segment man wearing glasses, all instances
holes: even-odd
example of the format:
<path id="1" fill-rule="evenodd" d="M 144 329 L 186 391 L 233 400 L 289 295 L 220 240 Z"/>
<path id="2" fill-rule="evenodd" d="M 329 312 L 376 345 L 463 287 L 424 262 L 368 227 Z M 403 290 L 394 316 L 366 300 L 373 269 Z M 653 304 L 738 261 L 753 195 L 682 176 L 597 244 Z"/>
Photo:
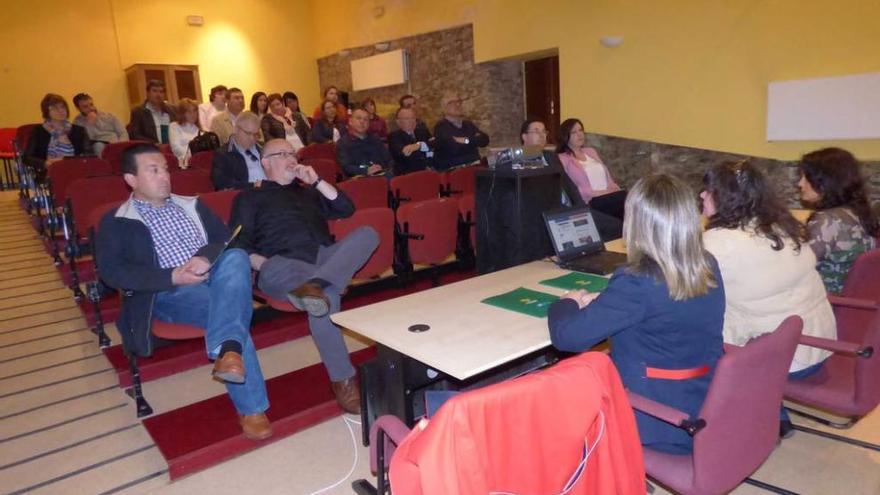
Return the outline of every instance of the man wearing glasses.
<path id="1" fill-rule="evenodd" d="M 433 150 L 434 140 L 426 126 L 419 127 L 416 114 L 412 108 L 402 107 L 397 110 L 395 117 L 398 129 L 390 133 L 388 137 L 388 145 L 395 162 L 395 175 L 401 175 L 433 167 Z"/>
<path id="2" fill-rule="evenodd" d="M 212 163 L 211 177 L 216 190 L 231 189 L 245 189 L 259 186 L 261 181 L 267 179 L 260 161 L 261 152 L 257 144 L 257 140 L 260 134 L 260 120 L 257 115 L 249 111 L 243 111 L 235 118 L 235 128 L 226 150 L 218 150 L 214 152 Z"/>
<path id="3" fill-rule="evenodd" d="M 330 315 L 340 310 L 341 295 L 358 269 L 369 259 L 379 242 L 378 234 L 372 228 L 364 226 L 356 229 L 337 242 L 332 242 L 327 225 L 328 220 L 351 216 L 355 209 L 350 199 L 332 185 L 320 179 L 312 167 L 298 164 L 291 144 L 284 139 L 273 139 L 266 143 L 261 163 L 266 177 L 260 187 L 247 190 L 238 195 L 233 205 L 230 224 L 242 226 L 235 245 L 249 254 L 252 268 L 259 272 L 256 285 L 272 298 L 290 301 L 293 306 L 308 313 L 310 330 L 322 360 L 330 377 L 333 392 L 339 405 L 348 413 L 360 412 L 360 397 L 354 369 L 339 328 L 330 319 Z"/>
<path id="4" fill-rule="evenodd" d="M 489 136 L 481 131 L 473 122 L 464 119 L 462 107 L 463 101 L 457 94 L 451 93 L 444 96 L 441 101 L 443 106 L 444 118 L 437 122 L 434 128 L 434 134 L 436 141 L 436 153 L 434 163 L 436 169 L 441 171 L 458 166 L 474 164 L 480 160 L 479 148 L 489 146 Z"/>

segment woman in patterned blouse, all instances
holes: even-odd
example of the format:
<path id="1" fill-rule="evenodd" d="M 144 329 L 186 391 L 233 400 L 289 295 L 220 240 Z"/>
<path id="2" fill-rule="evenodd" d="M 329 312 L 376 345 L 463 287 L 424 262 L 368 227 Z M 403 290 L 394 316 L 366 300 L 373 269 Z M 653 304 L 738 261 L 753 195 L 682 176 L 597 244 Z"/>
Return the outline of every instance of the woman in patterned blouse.
<path id="1" fill-rule="evenodd" d="M 800 165 L 802 174 L 799 184 L 802 202 L 817 209 L 807 221 L 809 244 L 818 259 L 817 268 L 829 293 L 838 293 L 842 291 L 847 274 L 856 259 L 861 253 L 875 248 L 876 238 L 880 233 L 880 225 L 869 204 L 859 163 L 850 152 L 838 148 L 826 148 L 803 155 Z"/>

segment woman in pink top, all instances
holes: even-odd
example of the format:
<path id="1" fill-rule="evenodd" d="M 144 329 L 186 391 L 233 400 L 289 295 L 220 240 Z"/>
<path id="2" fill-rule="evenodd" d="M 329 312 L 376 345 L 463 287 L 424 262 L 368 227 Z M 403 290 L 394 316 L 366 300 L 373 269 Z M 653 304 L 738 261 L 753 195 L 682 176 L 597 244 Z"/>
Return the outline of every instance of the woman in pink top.
<path id="1" fill-rule="evenodd" d="M 567 174 L 577 187 L 584 202 L 589 202 L 592 198 L 608 194 L 620 190 L 594 148 L 585 146 L 585 135 L 583 125 L 579 119 L 572 118 L 564 121 L 561 125 L 557 148 L 560 160 Z"/>

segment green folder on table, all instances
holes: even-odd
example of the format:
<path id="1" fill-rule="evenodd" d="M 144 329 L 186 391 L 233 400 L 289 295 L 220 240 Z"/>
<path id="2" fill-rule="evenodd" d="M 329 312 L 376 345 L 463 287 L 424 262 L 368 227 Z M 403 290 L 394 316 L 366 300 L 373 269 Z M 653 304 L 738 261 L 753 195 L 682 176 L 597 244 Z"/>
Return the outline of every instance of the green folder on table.
<path id="1" fill-rule="evenodd" d="M 589 292 L 601 292 L 608 286 L 609 279 L 601 276 L 578 272 L 572 272 L 568 274 L 551 279 L 540 281 L 540 284 L 567 290 L 586 290 Z"/>
<path id="2" fill-rule="evenodd" d="M 487 304 L 536 317 L 543 318 L 547 316 L 549 305 L 560 298 L 557 296 L 520 287 L 512 291 L 482 300 L 481 302 Z"/>

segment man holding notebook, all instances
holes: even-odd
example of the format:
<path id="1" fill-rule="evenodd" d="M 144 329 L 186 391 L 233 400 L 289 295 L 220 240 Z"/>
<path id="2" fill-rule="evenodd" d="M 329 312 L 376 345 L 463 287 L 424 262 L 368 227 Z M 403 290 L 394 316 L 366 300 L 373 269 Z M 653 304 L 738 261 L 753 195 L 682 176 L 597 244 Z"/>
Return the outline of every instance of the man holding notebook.
<path id="1" fill-rule="evenodd" d="M 170 177 L 164 156 L 155 144 L 142 144 L 124 150 L 122 158 L 123 178 L 133 191 L 129 200 L 107 214 L 100 223 L 97 240 L 96 253 L 101 279 L 109 285 L 122 291 L 124 296 L 122 310 L 116 323 L 126 350 L 138 356 L 150 356 L 158 343 L 151 332 L 152 319 L 205 328 L 206 350 L 209 358 L 214 359 L 213 378 L 226 384 L 227 391 L 239 415 L 239 422 L 246 437 L 253 439 L 264 439 L 272 435 L 271 426 L 265 414 L 269 406 L 264 380 L 249 330 L 252 313 L 252 295 L 250 265 L 247 254 L 239 249 L 222 249 L 230 234 L 224 223 L 196 198 L 175 195 L 170 193 Z"/>
<path id="2" fill-rule="evenodd" d="M 243 226 L 235 244 L 249 253 L 252 267 L 259 272 L 257 283 L 259 288 L 272 298 L 289 300 L 293 306 L 308 313 L 310 330 L 320 355 L 329 375 L 336 400 L 347 413 L 359 413 L 360 397 L 354 369 L 339 328 L 330 319 L 330 315 L 340 310 L 341 295 L 358 269 L 367 261 L 379 244 L 378 234 L 367 225 L 355 229 L 342 239 L 333 242 L 327 224 L 328 220 L 351 216 L 355 209 L 350 199 L 341 191 L 319 178 L 312 167 L 298 164 L 291 144 L 282 138 L 266 142 L 261 162 L 267 178 L 259 187 L 243 191 L 234 201 L 230 224 Z"/>

